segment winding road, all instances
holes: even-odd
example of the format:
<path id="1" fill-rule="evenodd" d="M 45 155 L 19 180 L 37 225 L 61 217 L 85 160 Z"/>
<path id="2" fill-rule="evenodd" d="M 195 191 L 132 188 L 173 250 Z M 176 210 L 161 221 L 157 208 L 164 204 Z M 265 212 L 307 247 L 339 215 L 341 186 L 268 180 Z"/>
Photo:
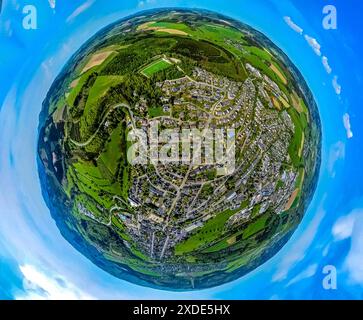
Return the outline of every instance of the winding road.
<path id="1" fill-rule="evenodd" d="M 102 119 L 96 131 L 84 142 L 78 142 L 72 139 L 69 140 L 75 145 L 79 147 L 84 147 L 91 143 L 103 125 L 107 118 L 110 113 L 118 108 L 123 107 L 127 108 L 129 112 L 131 119 L 133 127 L 133 128 L 137 127 L 135 125 L 134 117 L 133 119 L 133 114 L 129 106 L 130 105 L 124 104 L 126 103 L 123 103 L 115 105 L 109 109 Z"/>

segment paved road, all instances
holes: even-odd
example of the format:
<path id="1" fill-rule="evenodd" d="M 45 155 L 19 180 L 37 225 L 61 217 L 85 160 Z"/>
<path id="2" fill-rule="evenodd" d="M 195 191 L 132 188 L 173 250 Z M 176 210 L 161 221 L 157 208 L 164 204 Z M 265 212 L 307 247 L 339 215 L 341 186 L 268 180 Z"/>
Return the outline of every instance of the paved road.
<path id="1" fill-rule="evenodd" d="M 120 104 L 114 105 L 114 106 L 110 108 L 106 114 L 105 114 L 96 131 L 91 135 L 89 139 L 84 142 L 78 142 L 72 139 L 69 140 L 75 145 L 79 147 L 84 147 L 91 143 L 92 141 L 96 136 L 98 132 L 104 124 L 109 114 L 113 111 L 118 108 L 123 107 L 127 108 L 130 114 L 133 126 L 135 129 L 135 124 L 132 111 L 131 112 L 130 106 L 124 103 L 122 103 Z"/>

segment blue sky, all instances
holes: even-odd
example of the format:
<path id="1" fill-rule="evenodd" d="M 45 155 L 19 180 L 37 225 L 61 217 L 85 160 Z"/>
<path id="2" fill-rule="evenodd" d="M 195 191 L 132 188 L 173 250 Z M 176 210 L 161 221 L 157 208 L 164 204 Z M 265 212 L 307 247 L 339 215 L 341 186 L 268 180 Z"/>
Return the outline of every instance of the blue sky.
<path id="1" fill-rule="evenodd" d="M 75 0 L 71 2 L 38 0 L 25 1 L 5 0 L 0 18 L 0 141 L 0 299 L 56 298 L 163 299 L 348 299 L 362 299 L 363 281 L 363 205 L 361 182 L 363 177 L 360 161 L 362 154 L 360 124 L 363 116 L 359 109 L 362 104 L 362 63 L 360 58 L 363 48 L 360 39 L 362 24 L 359 12 L 363 12 L 363 2 L 355 1 L 332 0 L 328 3 L 336 6 L 338 15 L 338 30 L 325 30 L 322 25 L 322 9 L 329 1 L 318 0 L 292 1 L 283 0 L 225 1 L 212 0 L 198 1 L 165 1 L 161 0 L 125 1 Z M 323 136 L 322 165 L 318 187 L 313 200 L 300 226 L 286 246 L 273 258 L 248 275 L 229 284 L 206 290 L 183 293 L 174 293 L 140 287 L 118 279 L 99 269 L 79 253 L 61 236 L 42 199 L 35 158 L 38 120 L 41 104 L 52 82 L 70 56 L 90 37 L 105 25 L 133 13 L 150 8 L 171 6 L 204 8 L 216 11 L 240 20 L 263 32 L 285 52 L 301 71 L 317 101 L 322 121 Z M 22 26 L 22 8 L 31 3 L 37 8 L 38 30 L 25 30 Z M 323 268 L 330 265 L 337 269 L 337 290 L 323 289 Z M 327 62 L 332 71 L 327 73 Z M 303 30 L 299 34 L 297 26 Z"/>

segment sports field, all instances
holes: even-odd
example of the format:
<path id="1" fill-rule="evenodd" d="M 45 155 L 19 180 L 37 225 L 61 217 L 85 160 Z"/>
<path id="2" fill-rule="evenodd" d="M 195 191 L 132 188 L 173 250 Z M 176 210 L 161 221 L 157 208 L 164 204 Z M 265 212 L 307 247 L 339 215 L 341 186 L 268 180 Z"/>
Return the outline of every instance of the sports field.
<path id="1" fill-rule="evenodd" d="M 164 59 L 160 59 L 156 61 L 149 65 L 141 71 L 142 74 L 149 78 L 154 74 L 162 70 L 164 70 L 170 67 L 172 64 Z"/>

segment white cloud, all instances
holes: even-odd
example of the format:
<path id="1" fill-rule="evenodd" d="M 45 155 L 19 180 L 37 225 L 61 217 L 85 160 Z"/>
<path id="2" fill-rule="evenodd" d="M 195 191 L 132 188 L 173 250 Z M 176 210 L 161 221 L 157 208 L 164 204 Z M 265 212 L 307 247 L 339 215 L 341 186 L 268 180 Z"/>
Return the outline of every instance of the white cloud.
<path id="1" fill-rule="evenodd" d="M 322 252 L 322 256 L 325 257 L 328 255 L 330 248 L 330 244 L 329 244 L 325 246 Z"/>
<path id="2" fill-rule="evenodd" d="M 291 285 L 301 281 L 309 278 L 315 275 L 318 268 L 318 264 L 314 264 L 309 266 L 306 269 L 290 280 L 286 286 L 287 287 Z"/>
<path id="3" fill-rule="evenodd" d="M 311 37 L 307 35 L 304 36 L 306 40 L 315 53 L 319 56 L 321 56 L 321 46 L 316 39 Z"/>
<path id="4" fill-rule="evenodd" d="M 0 20 L 0 35 L 3 32 L 7 37 L 11 37 L 13 33 L 12 24 L 10 19 L 6 20 Z"/>
<path id="5" fill-rule="evenodd" d="M 93 297 L 85 293 L 59 275 L 51 275 L 46 273 L 42 270 L 37 269 L 35 266 L 27 264 L 20 266 L 20 270 L 24 277 L 24 288 L 26 292 L 25 294 L 19 295 L 15 298 L 21 300 L 41 300 L 45 299 L 50 300 L 79 300 L 94 299 Z"/>
<path id="6" fill-rule="evenodd" d="M 338 82 L 338 76 L 334 76 L 333 81 L 332 79 L 332 84 L 335 91 L 337 95 L 340 95 L 342 90 L 342 88 L 340 84 Z"/>
<path id="7" fill-rule="evenodd" d="M 348 113 L 346 113 L 345 115 L 344 113 L 343 119 L 343 123 L 346 130 L 348 139 L 354 138 L 353 137 L 353 132 L 351 128 L 350 117 Z"/>
<path id="8" fill-rule="evenodd" d="M 332 234 L 333 234 L 335 240 L 340 241 L 338 240 L 343 240 L 349 238 L 352 234 L 355 221 L 355 215 L 350 215 L 339 218 L 337 221 L 334 225 L 332 230 Z"/>
<path id="9" fill-rule="evenodd" d="M 302 35 L 303 31 L 303 29 L 293 22 L 291 18 L 287 16 L 285 16 L 284 19 L 288 26 L 296 32 Z"/>
<path id="10" fill-rule="evenodd" d="M 156 0 L 142 0 L 138 2 L 138 7 L 141 8 L 145 7 L 147 5 L 151 5 L 156 3 Z"/>
<path id="11" fill-rule="evenodd" d="M 363 245 L 362 247 L 363 239 L 363 212 L 361 211 L 356 216 L 352 232 L 351 241 L 351 247 L 349 252 L 344 263 L 344 267 L 349 273 L 349 277 L 352 282 L 363 285 Z"/>
<path id="12" fill-rule="evenodd" d="M 328 74 L 331 74 L 332 70 L 332 69 L 329 64 L 328 59 L 326 56 L 323 56 L 322 59 L 322 63 L 325 69 Z"/>
<path id="13" fill-rule="evenodd" d="M 284 280 L 287 276 L 292 267 L 294 266 L 304 258 L 306 250 L 308 249 L 313 241 L 320 224 L 325 214 L 325 210 L 323 209 L 322 204 L 315 216 L 312 220 L 309 225 L 301 236 L 293 242 L 288 252 L 283 258 L 277 269 L 276 273 L 273 276 L 272 281 L 280 281 Z"/>
<path id="14" fill-rule="evenodd" d="M 333 145 L 330 149 L 329 154 L 328 165 L 327 163 L 329 174 L 333 177 L 335 176 L 335 172 L 334 167 L 337 161 L 345 158 L 345 145 L 343 142 L 339 141 Z"/>
<path id="15" fill-rule="evenodd" d="M 351 239 L 351 243 L 350 250 L 347 255 L 343 264 L 343 270 L 348 271 L 348 276 L 351 282 L 355 284 L 363 285 L 363 245 L 362 247 L 363 239 L 363 209 L 355 209 L 348 215 L 339 219 L 334 226 L 332 232 L 336 240 L 341 240 L 349 238 Z"/>
<path id="16" fill-rule="evenodd" d="M 93 5 L 93 4 L 95 0 L 87 0 L 87 1 L 75 9 L 71 15 L 66 19 L 66 22 L 69 23 L 71 22 L 77 17 L 84 12 Z"/>
<path id="17" fill-rule="evenodd" d="M 55 9 L 56 5 L 56 0 L 48 0 L 50 7 L 50 8 Z"/>

